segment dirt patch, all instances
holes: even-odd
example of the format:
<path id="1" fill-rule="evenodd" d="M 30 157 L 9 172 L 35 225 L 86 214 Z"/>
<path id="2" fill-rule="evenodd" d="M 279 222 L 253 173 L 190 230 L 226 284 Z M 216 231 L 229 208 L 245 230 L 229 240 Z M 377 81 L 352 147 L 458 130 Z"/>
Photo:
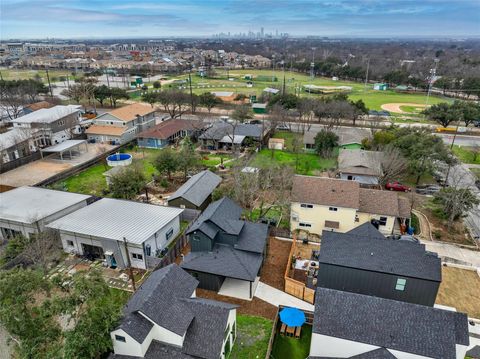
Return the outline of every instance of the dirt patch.
<path id="1" fill-rule="evenodd" d="M 447 220 L 442 219 L 434 212 L 435 208 L 431 201 L 431 198 L 419 195 L 416 195 L 414 201 L 414 208 L 426 215 L 430 223 L 430 227 L 432 234 L 433 240 L 445 242 L 449 242 L 467 245 L 475 245 L 475 244 L 469 235 L 462 221 L 460 220 L 455 221 L 450 229 L 447 228 Z"/>
<path id="2" fill-rule="evenodd" d="M 450 267 L 442 267 L 442 280 L 435 303 L 454 307 L 460 312 L 466 313 L 471 317 L 480 318 L 480 278 L 476 272 L 474 271 Z"/>
<path id="3" fill-rule="evenodd" d="M 381 108 L 386 111 L 397 113 L 406 114 L 410 113 L 411 112 L 406 112 L 401 109 L 402 106 L 410 106 L 420 108 L 424 108 L 427 106 L 423 104 L 409 103 L 388 103 L 386 104 L 381 105 Z"/>
<path id="4" fill-rule="evenodd" d="M 267 256 L 264 262 L 261 272 L 261 281 L 273 287 L 283 291 L 284 289 L 284 275 L 288 260 L 289 253 L 291 248 L 292 242 L 279 240 L 271 237 L 268 242 Z"/>
<path id="5" fill-rule="evenodd" d="M 197 297 L 220 301 L 238 305 L 237 312 L 240 314 L 244 314 L 256 316 L 260 316 L 270 320 L 274 320 L 277 312 L 277 307 L 266 302 L 258 298 L 254 297 L 252 301 L 248 301 L 230 297 L 220 295 L 215 292 L 207 290 L 197 288 L 196 293 Z"/>

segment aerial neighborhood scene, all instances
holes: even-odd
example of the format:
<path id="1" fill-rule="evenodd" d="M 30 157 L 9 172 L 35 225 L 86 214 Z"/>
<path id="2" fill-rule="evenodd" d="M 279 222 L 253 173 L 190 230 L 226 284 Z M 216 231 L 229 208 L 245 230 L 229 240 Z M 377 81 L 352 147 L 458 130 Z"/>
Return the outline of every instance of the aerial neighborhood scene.
<path id="1" fill-rule="evenodd" d="M 0 0 L 0 359 L 480 359 L 480 2 L 476 0 L 223 0 L 146 0 Z"/>

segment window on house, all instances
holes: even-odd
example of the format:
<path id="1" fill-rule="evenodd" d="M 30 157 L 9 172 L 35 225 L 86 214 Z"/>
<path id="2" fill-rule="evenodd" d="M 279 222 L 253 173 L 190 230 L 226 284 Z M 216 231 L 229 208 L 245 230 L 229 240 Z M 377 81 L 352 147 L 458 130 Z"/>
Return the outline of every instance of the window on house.
<path id="1" fill-rule="evenodd" d="M 400 278 L 398 278 L 396 284 L 395 289 L 399 291 L 404 291 L 405 289 L 406 283 L 406 279 Z"/>
<path id="2" fill-rule="evenodd" d="M 116 335 L 115 336 L 115 340 L 121 342 L 125 343 L 126 342 L 126 338 L 124 336 Z"/>
<path id="3" fill-rule="evenodd" d="M 170 228 L 166 234 L 166 240 L 168 241 L 173 235 L 173 228 L 171 228 L 171 230 Z"/>
<path id="4" fill-rule="evenodd" d="M 132 258 L 138 260 L 143 260 L 143 255 L 141 254 L 136 253 L 132 253 Z"/>
<path id="5" fill-rule="evenodd" d="M 349 175 L 347 176 L 347 180 L 353 180 L 353 176 Z"/>
<path id="6" fill-rule="evenodd" d="M 200 241 L 200 237 L 198 235 L 194 235 L 193 238 L 194 241 Z"/>
<path id="7" fill-rule="evenodd" d="M 299 223 L 299 226 L 302 227 L 310 228 L 312 225 L 308 223 L 301 223 L 303 222 Z"/>
<path id="8" fill-rule="evenodd" d="M 339 208 L 333 207 L 329 207 L 329 211 L 335 211 L 335 213 L 338 209 Z"/>
<path id="9" fill-rule="evenodd" d="M 71 240 L 67 240 L 66 243 L 67 241 L 67 245 L 73 247 L 74 246 L 74 242 Z"/>
<path id="10" fill-rule="evenodd" d="M 385 226 L 387 223 L 387 217 L 380 217 L 379 221 L 379 225 L 381 225 Z"/>
<path id="11" fill-rule="evenodd" d="M 301 204 L 301 206 L 300 204 L 301 208 L 313 208 L 313 205 L 311 204 Z"/>
<path id="12" fill-rule="evenodd" d="M 224 333 L 224 340 L 227 338 L 230 332 L 230 325 L 227 325 L 227 327 Z"/>

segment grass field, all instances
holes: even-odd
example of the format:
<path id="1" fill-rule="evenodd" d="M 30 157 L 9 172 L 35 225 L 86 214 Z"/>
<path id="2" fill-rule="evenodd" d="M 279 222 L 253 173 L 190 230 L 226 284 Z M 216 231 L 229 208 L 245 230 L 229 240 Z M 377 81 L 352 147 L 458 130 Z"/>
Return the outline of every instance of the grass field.
<path id="1" fill-rule="evenodd" d="M 295 168 L 295 172 L 298 174 L 309 175 L 314 175 L 326 170 L 331 169 L 336 167 L 336 158 L 326 159 L 312 153 L 298 153 L 298 163 L 297 160 L 297 155 L 294 153 L 276 150 L 274 152 L 274 156 L 272 159 L 272 151 L 268 149 L 263 149 L 257 153 L 255 157 L 250 164 L 250 166 L 262 168 L 271 165 L 272 163 L 285 164 Z"/>
<path id="2" fill-rule="evenodd" d="M 41 78 L 44 83 L 48 82 L 45 70 L 34 70 L 12 69 L 0 68 L 0 71 L 4 80 L 12 80 L 29 79 L 33 79 L 37 73 Z M 72 79 L 73 77 L 72 72 L 65 70 L 49 70 L 49 74 L 51 82 L 55 82 L 55 78 L 57 78 L 60 76 L 65 76 L 69 75 Z"/>
<path id="3" fill-rule="evenodd" d="M 244 359 L 265 358 L 272 329 L 272 322 L 266 318 L 237 314 L 237 337 L 230 355 L 228 359 Z"/>
<path id="4" fill-rule="evenodd" d="M 480 279 L 478 275 L 475 271 L 466 270 L 450 267 L 442 267 L 442 280 L 437 297 L 436 303 L 454 307 L 460 312 L 465 312 L 471 317 L 480 318 Z"/>
<path id="5" fill-rule="evenodd" d="M 380 110 L 382 104 L 389 103 L 412 103 L 425 104 L 425 94 L 421 93 L 415 94 L 408 94 L 391 91 L 373 91 L 373 84 L 369 84 L 365 90 L 363 83 L 344 81 L 334 81 L 328 78 L 317 77 L 312 80 L 308 75 L 294 72 L 286 71 L 285 74 L 287 92 L 292 93 L 299 89 L 302 96 L 317 97 L 321 95 L 314 94 L 310 94 L 304 91 L 303 85 L 310 84 L 321 86 L 348 86 L 353 87 L 348 97 L 352 100 L 362 99 L 366 103 L 367 107 L 373 110 Z M 209 91 L 229 91 L 251 95 L 260 95 L 265 87 L 272 87 L 281 88 L 283 83 L 283 72 L 279 71 L 265 70 L 231 70 L 228 75 L 233 81 L 228 80 L 226 71 L 217 71 L 217 78 L 203 78 L 197 75 L 192 75 L 192 88 L 194 93 L 198 94 Z M 246 81 L 243 76 L 250 73 L 254 76 L 252 88 L 246 88 Z M 451 100 L 431 95 L 429 103 L 432 104 Z M 256 81 L 255 76 L 277 77 L 278 81 Z M 184 80 L 189 77 L 186 75 L 181 75 L 174 78 Z M 164 87 L 173 88 L 180 86 L 176 84 L 164 85 Z M 183 90 L 188 90 L 187 84 L 182 84 Z"/>
<path id="6" fill-rule="evenodd" d="M 480 164 L 480 148 L 462 147 L 456 146 L 456 144 L 453 148 L 453 150 L 454 154 L 459 158 L 461 162 L 469 164 Z M 477 154 L 475 154 L 475 151 L 477 151 Z"/>
<path id="7" fill-rule="evenodd" d="M 308 357 L 310 349 L 310 344 L 312 333 L 312 326 L 308 325 L 303 325 L 302 327 L 300 339 L 284 336 L 277 334 L 274 341 L 272 352 L 272 358 L 279 359 L 303 359 Z"/>

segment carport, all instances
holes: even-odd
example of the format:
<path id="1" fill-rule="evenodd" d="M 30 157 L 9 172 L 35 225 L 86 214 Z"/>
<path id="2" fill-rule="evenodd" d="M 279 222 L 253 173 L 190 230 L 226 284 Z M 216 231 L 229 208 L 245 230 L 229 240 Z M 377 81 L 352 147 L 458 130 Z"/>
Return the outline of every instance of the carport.
<path id="1" fill-rule="evenodd" d="M 64 160 L 64 153 L 67 152 L 70 160 L 72 159 L 76 152 L 81 153 L 81 148 L 83 144 L 86 152 L 88 152 L 88 146 L 86 140 L 68 140 L 58 144 L 41 150 L 41 155 L 43 159 L 43 153 L 58 153 L 61 160 Z"/>

